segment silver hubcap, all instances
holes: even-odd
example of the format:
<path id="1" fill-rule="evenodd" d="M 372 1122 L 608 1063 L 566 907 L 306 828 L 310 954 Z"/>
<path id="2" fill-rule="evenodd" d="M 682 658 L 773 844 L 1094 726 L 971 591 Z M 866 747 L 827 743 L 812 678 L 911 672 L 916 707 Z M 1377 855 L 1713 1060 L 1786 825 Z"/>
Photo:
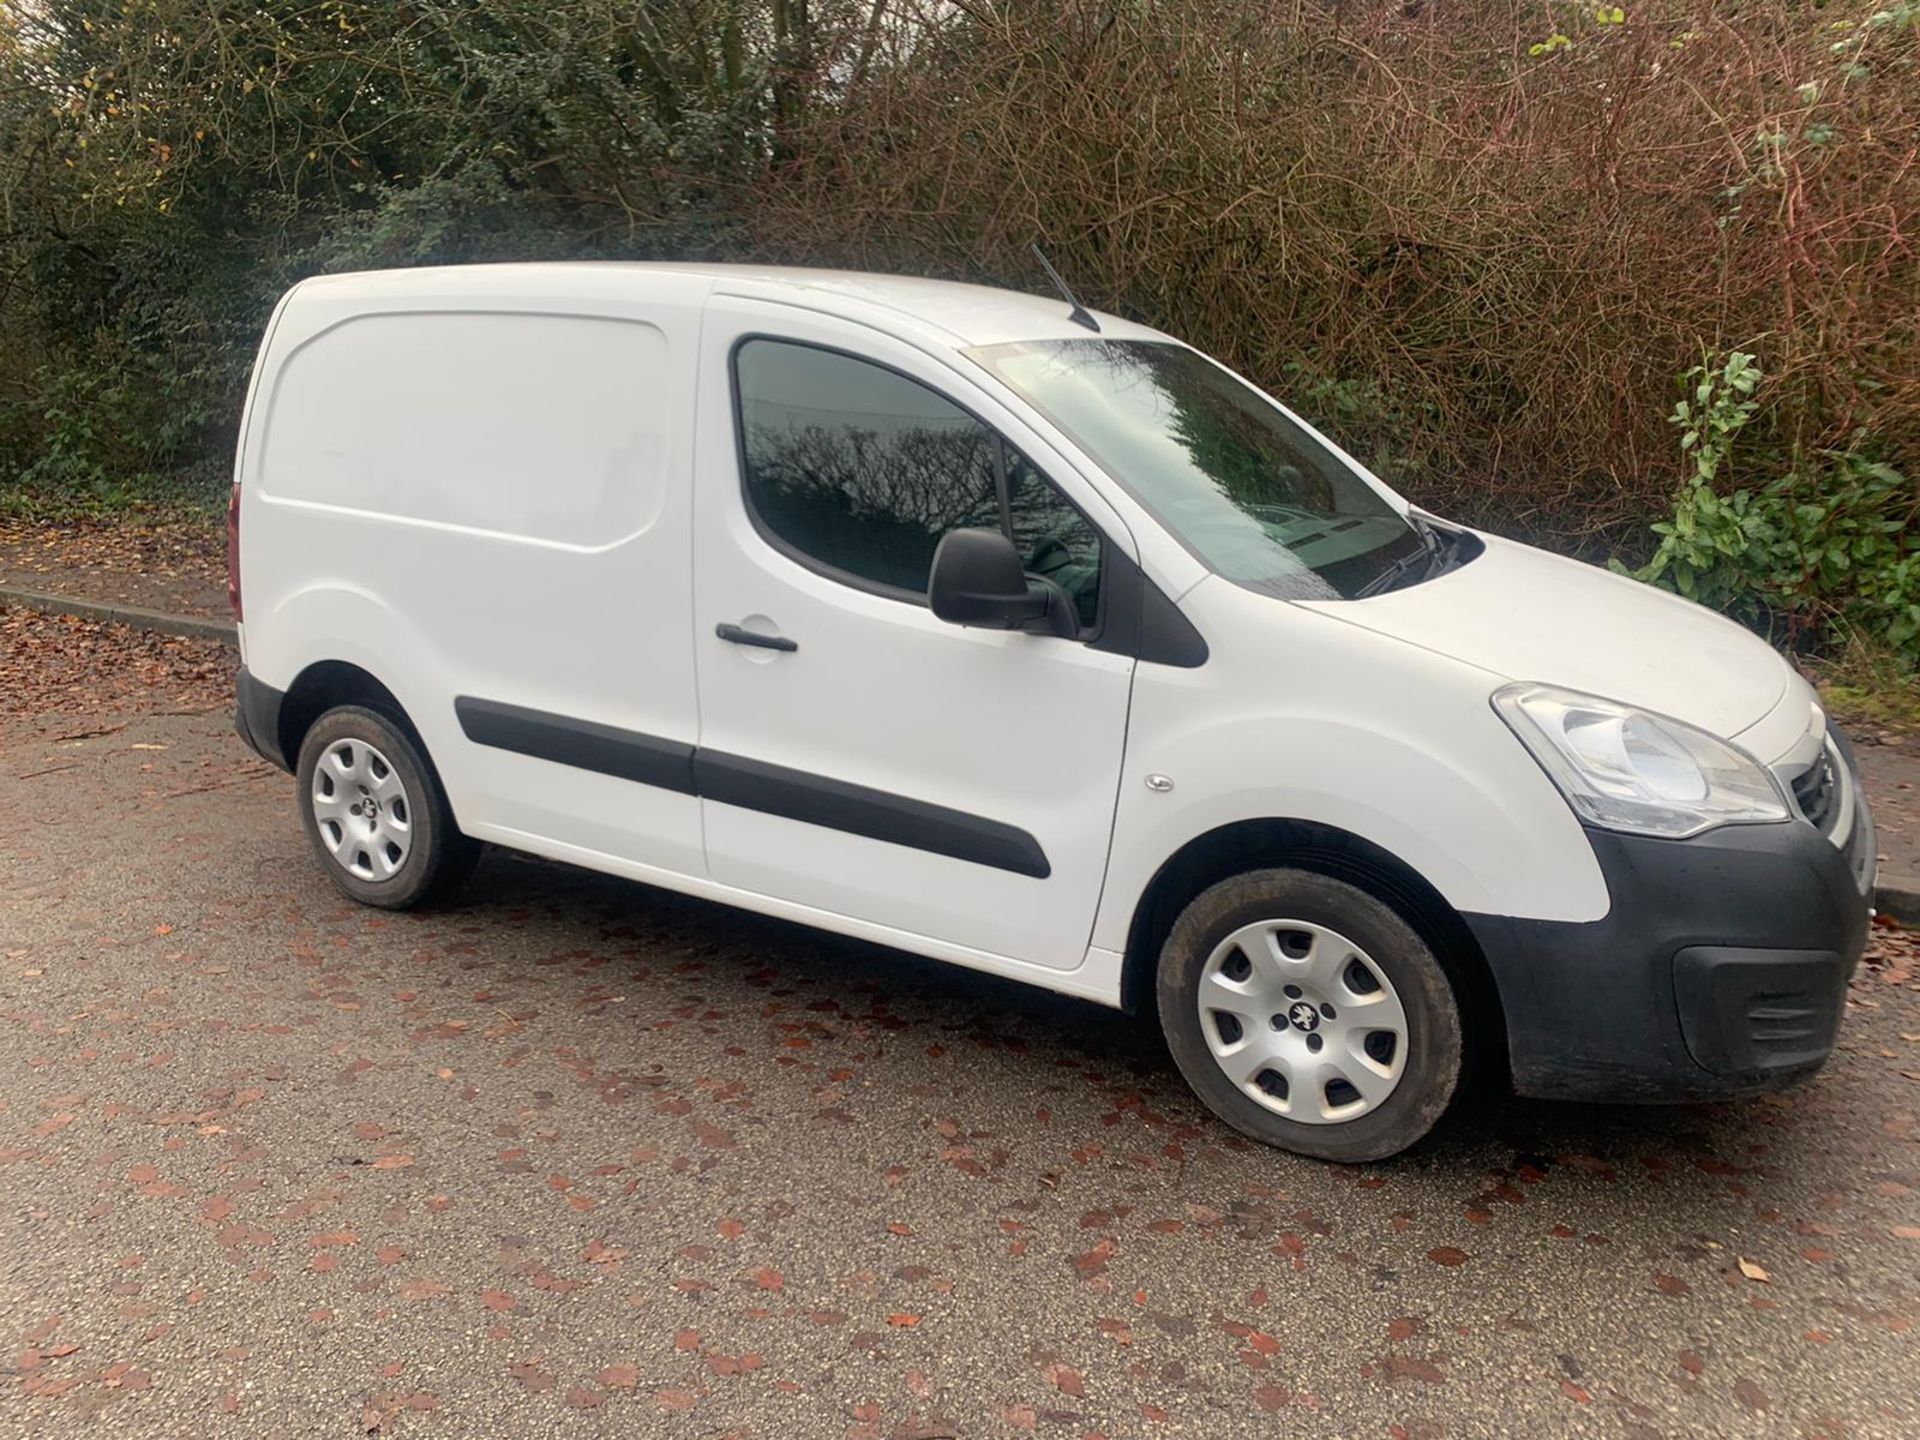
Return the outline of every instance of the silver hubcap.
<path id="1" fill-rule="evenodd" d="M 405 863 L 413 840 L 411 800 L 393 767 L 378 749 L 355 737 L 334 742 L 325 750 L 316 766 L 310 800 L 321 840 L 337 864 L 359 879 L 376 881 L 391 879 Z"/>
<path id="2" fill-rule="evenodd" d="M 1387 975 L 1358 947 L 1332 930 L 1309 922 L 1280 919 L 1249 924 L 1226 938 L 1209 957 L 1200 980 L 1198 1002 L 1202 1032 L 1217 1064 L 1236 1088 L 1273 1112 L 1299 1122 L 1317 1124 L 1346 1122 L 1367 1114 L 1386 1101 L 1400 1083 L 1407 1062 L 1408 1032 L 1405 1010 Z"/>

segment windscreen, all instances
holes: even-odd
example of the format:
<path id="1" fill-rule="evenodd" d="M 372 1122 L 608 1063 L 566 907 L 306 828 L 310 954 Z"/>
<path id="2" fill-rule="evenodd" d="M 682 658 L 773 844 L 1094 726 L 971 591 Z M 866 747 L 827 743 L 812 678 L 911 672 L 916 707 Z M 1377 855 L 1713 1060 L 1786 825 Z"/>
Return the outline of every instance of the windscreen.
<path id="1" fill-rule="evenodd" d="M 1216 573 L 1245 586 L 1290 600 L 1348 598 L 1364 593 L 1425 547 L 1423 538 L 1390 500 L 1278 405 L 1193 349 L 1173 343 L 1088 338 L 1011 343 L 975 348 L 967 353 L 1047 416 Z"/>

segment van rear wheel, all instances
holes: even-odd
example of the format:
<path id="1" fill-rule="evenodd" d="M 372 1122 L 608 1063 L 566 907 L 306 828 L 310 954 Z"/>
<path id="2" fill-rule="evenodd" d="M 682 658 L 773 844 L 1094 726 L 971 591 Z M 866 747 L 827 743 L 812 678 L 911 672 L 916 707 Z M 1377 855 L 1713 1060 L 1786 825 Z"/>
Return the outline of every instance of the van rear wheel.
<path id="1" fill-rule="evenodd" d="M 1239 875 L 1208 888 L 1184 909 L 1163 947 L 1158 970 L 1158 1007 L 1169 1047 L 1186 1080 L 1215 1115 L 1251 1138 L 1315 1158 L 1341 1162 L 1371 1161 L 1397 1153 L 1425 1137 L 1446 1110 L 1458 1086 L 1462 1051 L 1460 1007 L 1434 952 L 1396 911 L 1362 889 L 1314 872 L 1275 867 Z"/>
<path id="2" fill-rule="evenodd" d="M 328 709 L 310 728 L 302 741 L 296 773 L 301 820 L 323 868 L 336 886 L 353 899 L 380 908 L 405 909 L 451 892 L 471 872 L 480 846 L 458 832 L 440 787 L 415 744 L 393 719 L 379 711 L 357 704 Z"/>

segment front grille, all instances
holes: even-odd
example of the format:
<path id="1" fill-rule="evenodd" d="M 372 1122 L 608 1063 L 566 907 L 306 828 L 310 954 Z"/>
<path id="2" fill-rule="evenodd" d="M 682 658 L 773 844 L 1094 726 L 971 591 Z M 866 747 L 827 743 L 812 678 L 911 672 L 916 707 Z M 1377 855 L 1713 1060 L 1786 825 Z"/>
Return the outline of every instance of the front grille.
<path id="1" fill-rule="evenodd" d="M 1862 892 L 1871 896 L 1875 879 L 1877 855 L 1873 823 L 1866 795 L 1862 792 L 1857 769 L 1845 738 L 1838 729 L 1827 727 L 1821 752 L 1798 770 L 1791 768 L 1805 752 L 1801 750 L 1790 760 L 1783 758 L 1774 774 L 1783 787 L 1791 792 L 1795 808 L 1842 855 Z"/>
<path id="2" fill-rule="evenodd" d="M 1839 798 L 1838 776 L 1831 750 L 1823 750 L 1817 761 L 1793 780 L 1791 786 L 1795 800 L 1805 818 L 1823 833 L 1829 831 L 1834 820 Z"/>

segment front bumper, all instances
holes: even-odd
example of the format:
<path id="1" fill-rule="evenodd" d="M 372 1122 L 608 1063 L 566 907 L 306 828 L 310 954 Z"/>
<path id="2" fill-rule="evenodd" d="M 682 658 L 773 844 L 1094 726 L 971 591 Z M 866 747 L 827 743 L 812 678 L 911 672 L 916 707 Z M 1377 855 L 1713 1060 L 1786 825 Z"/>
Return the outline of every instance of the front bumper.
<path id="1" fill-rule="evenodd" d="M 1588 830 L 1612 900 L 1605 919 L 1583 924 L 1465 915 L 1490 965 L 1505 1013 L 1513 1083 L 1521 1095 L 1620 1101 L 1687 1100 L 1775 1088 L 1817 1070 L 1831 1051 L 1844 1009 L 1847 982 L 1863 950 L 1870 918 L 1875 862 L 1872 820 L 1844 740 L 1835 731 L 1835 749 L 1850 791 L 1845 836 L 1834 838 L 1803 818 L 1782 824 L 1727 826 L 1681 842 Z"/>

